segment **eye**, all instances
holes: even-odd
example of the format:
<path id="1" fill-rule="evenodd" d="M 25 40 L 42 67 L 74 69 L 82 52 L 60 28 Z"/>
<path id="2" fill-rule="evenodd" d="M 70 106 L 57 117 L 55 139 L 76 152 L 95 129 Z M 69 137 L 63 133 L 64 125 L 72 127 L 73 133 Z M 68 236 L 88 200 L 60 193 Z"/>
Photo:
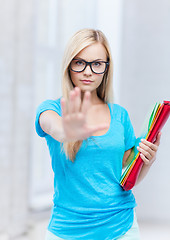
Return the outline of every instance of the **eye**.
<path id="1" fill-rule="evenodd" d="M 79 66 L 84 65 L 84 61 L 80 60 L 77 60 L 76 59 L 75 64 Z"/>
<path id="2" fill-rule="evenodd" d="M 93 66 L 98 67 L 100 67 L 102 63 L 100 62 L 95 62 L 94 61 Z"/>

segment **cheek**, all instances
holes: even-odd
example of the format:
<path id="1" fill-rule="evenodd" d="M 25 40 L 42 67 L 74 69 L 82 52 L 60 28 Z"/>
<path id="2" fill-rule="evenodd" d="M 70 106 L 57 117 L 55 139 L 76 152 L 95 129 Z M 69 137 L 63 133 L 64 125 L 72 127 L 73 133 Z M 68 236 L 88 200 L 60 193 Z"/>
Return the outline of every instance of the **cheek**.
<path id="1" fill-rule="evenodd" d="M 72 81 L 75 86 L 78 81 L 78 74 L 71 71 L 70 74 L 71 81 Z"/>
<path id="2" fill-rule="evenodd" d="M 98 87 L 99 87 L 103 80 L 103 75 L 100 76 L 99 75 L 96 81 L 97 88 Z"/>

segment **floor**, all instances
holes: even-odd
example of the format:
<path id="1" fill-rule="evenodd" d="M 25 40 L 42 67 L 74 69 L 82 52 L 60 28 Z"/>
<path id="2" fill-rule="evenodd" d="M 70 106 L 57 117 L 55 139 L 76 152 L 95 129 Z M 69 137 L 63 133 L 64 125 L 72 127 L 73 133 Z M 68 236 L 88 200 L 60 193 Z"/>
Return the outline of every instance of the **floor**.
<path id="1" fill-rule="evenodd" d="M 167 224 L 155 223 L 143 222 L 139 222 L 140 229 L 141 235 L 141 240 L 152 240 L 150 239 L 159 240 L 170 240 L 170 226 Z M 48 221 L 47 219 L 43 219 L 30 226 L 30 229 L 27 235 L 18 238 L 13 240 L 44 240 L 45 238 L 45 234 L 46 228 Z M 0 235 L 0 240 L 10 240 L 12 239 L 8 239 L 7 236 L 3 235 L 5 236 Z"/>
<path id="2" fill-rule="evenodd" d="M 143 222 L 139 222 L 140 229 L 141 235 L 141 240 L 152 240 L 150 239 L 157 240 L 170 240 L 170 224 L 166 223 L 167 224 L 159 223 L 155 223 Z"/>
<path id="3" fill-rule="evenodd" d="M 167 225 L 169 224 L 161 224 L 155 223 L 155 224 L 147 222 L 139 222 L 140 229 L 141 235 L 141 240 L 152 240 L 150 239 L 159 240 L 170 240 L 170 226 Z M 28 240 L 35 240 L 44 239 L 46 226 L 47 225 L 47 221 L 42 221 L 42 222 L 38 224 L 30 231 Z"/>

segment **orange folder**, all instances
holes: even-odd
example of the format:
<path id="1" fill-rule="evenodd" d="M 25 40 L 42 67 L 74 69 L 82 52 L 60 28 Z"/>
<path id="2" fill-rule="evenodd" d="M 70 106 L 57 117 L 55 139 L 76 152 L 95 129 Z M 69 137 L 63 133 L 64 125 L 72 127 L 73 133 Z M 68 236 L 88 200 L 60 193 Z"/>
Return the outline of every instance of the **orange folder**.
<path id="1" fill-rule="evenodd" d="M 159 132 L 160 132 L 163 127 L 168 119 L 170 114 L 170 101 L 165 101 L 161 104 L 156 104 L 151 114 L 148 126 L 148 131 L 145 138 L 147 141 L 154 142 L 158 133 Z M 121 177 L 120 182 L 120 183 L 124 190 L 128 190 L 132 189 L 135 184 L 140 172 L 143 165 L 143 161 L 140 156 L 140 152 L 139 154 L 138 150 L 136 154 L 134 154 L 135 149 L 132 150 L 134 150 L 132 154 L 127 161 L 128 162 L 129 162 L 126 168 Z"/>

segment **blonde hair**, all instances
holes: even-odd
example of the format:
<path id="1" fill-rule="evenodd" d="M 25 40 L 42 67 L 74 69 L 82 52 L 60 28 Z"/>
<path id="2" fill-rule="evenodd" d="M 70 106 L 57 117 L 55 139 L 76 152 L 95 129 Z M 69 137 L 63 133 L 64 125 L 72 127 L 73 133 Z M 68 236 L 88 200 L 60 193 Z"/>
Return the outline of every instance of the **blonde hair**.
<path id="1" fill-rule="evenodd" d="M 72 38 L 70 40 L 65 50 L 64 57 L 63 55 L 62 76 L 62 90 L 63 96 L 66 100 L 66 102 L 68 101 L 69 97 L 69 93 L 74 87 L 74 86 L 71 80 L 69 72 L 69 66 L 73 58 L 82 50 L 90 45 L 94 44 L 95 43 L 101 43 L 105 48 L 107 56 L 107 60 L 109 61 L 109 65 L 107 70 L 104 74 L 102 83 L 100 85 L 97 90 L 98 97 L 104 102 L 112 102 L 113 100 L 112 82 L 113 72 L 113 63 L 110 48 L 107 40 L 105 36 L 100 30 L 88 29 L 82 29 L 74 34 Z M 66 143 L 66 142 L 63 144 L 64 150 L 66 154 L 72 162 L 73 161 L 74 161 L 76 155 L 82 143 L 82 141 L 75 141 L 77 142 L 72 142 Z"/>

